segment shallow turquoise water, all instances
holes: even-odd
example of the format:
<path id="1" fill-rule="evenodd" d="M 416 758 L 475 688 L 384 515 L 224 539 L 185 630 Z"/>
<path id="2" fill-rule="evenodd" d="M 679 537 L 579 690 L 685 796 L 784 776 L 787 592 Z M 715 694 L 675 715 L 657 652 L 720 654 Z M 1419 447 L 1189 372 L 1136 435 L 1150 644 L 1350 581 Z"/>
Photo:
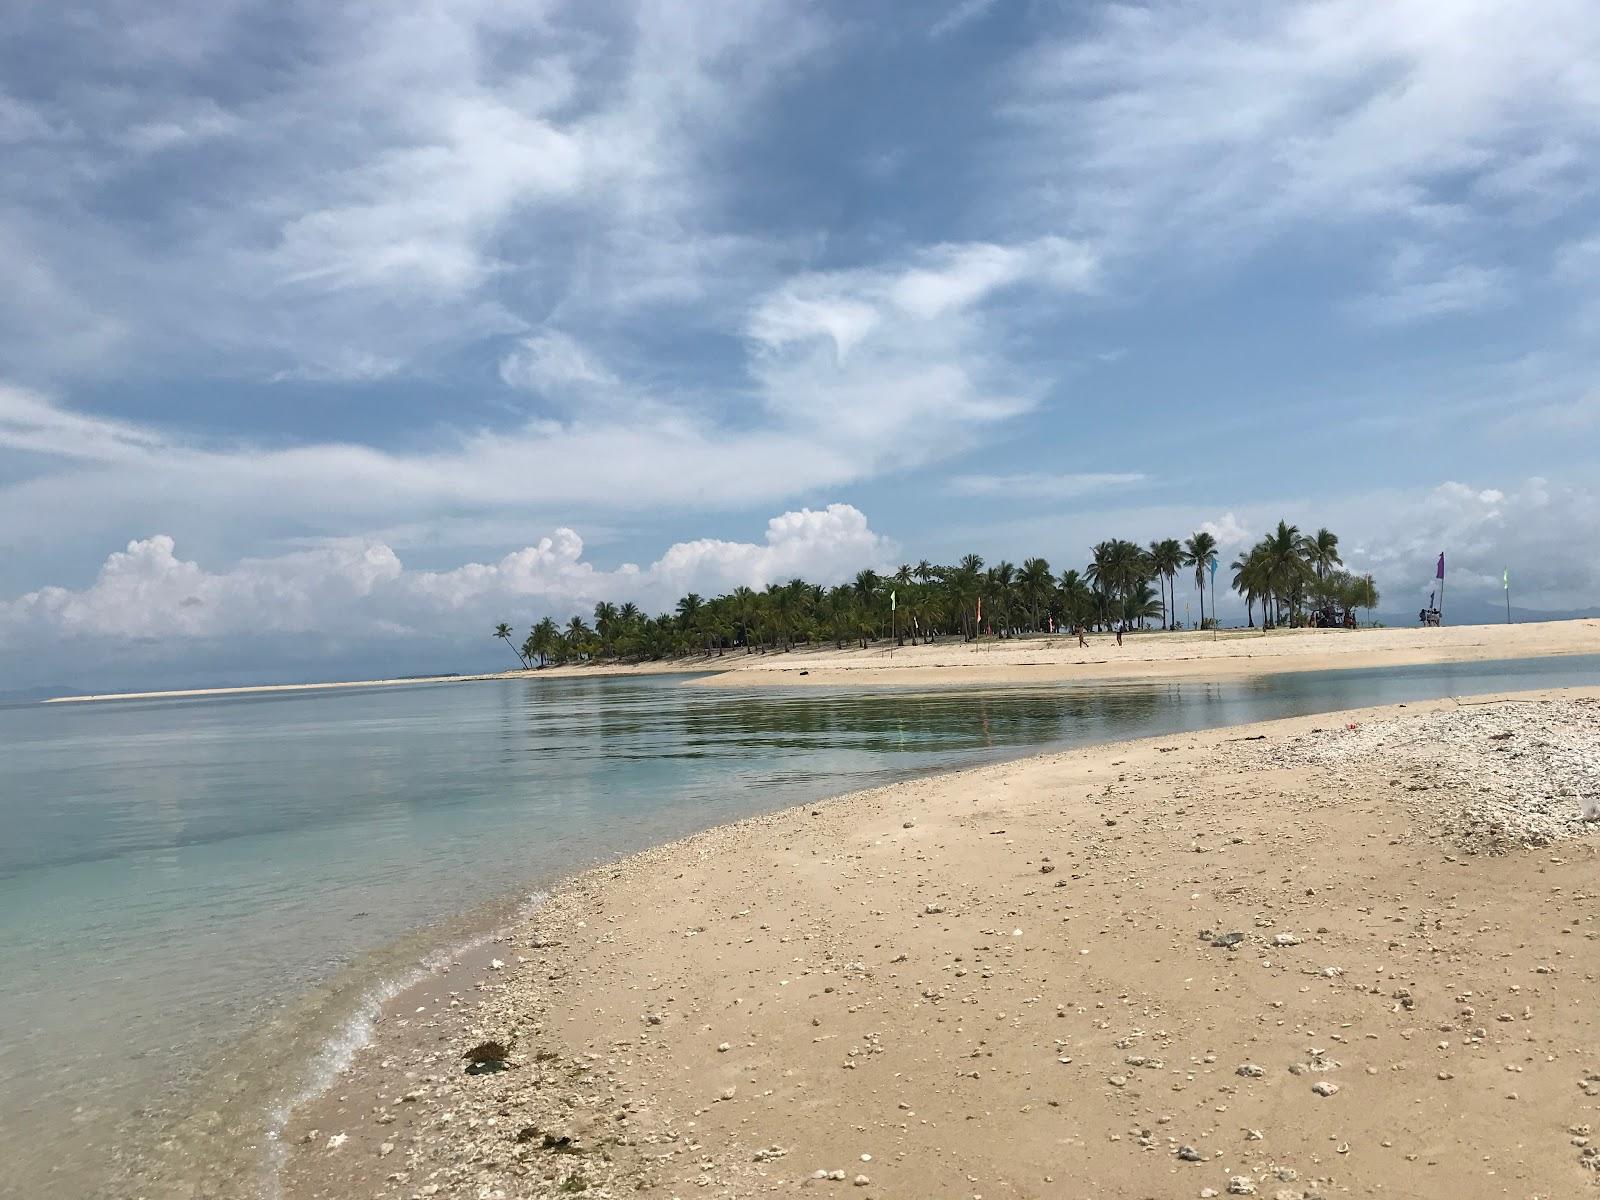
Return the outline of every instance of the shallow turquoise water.
<path id="1" fill-rule="evenodd" d="M 1600 682 L 1600 656 L 1294 675 L 1224 683 L 1172 682 L 970 691 L 728 691 L 682 687 L 677 679 L 529 680 L 239 697 L 0 709 L 0 1160 L 17 1195 L 45 1186 L 77 1196 L 141 1186 L 142 1155 L 174 1132 L 179 1143 L 199 1124 L 233 1129 L 248 1142 L 250 1121 L 302 1077 L 316 1040 L 335 1030 L 366 981 L 415 961 L 428 942 L 455 939 L 504 915 L 513 900 L 583 865 L 732 819 L 923 772 L 1061 746 L 1451 694 Z"/>

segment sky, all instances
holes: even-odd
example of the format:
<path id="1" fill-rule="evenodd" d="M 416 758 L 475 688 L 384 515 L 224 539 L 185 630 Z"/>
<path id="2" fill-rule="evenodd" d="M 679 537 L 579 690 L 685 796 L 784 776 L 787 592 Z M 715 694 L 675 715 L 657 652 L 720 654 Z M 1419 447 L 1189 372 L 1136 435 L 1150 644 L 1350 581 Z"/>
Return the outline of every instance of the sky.
<path id="1" fill-rule="evenodd" d="M 507 656 L 488 631 L 627 599 L 658 612 L 682 593 L 979 555 L 1081 567 L 1096 540 L 1216 533 L 1230 557 L 1280 519 L 1339 532 L 1349 565 L 1377 577 L 1387 608 L 1405 612 L 1426 597 L 1438 551 L 1448 552 L 1452 594 L 1497 601 L 1508 568 L 1518 606 L 1564 610 L 1600 604 L 1600 9 L 1587 0 L 1544 0 L 1535 19 L 1509 0 L 798 3 L 787 0 L 423 0 L 407 5 L 247 0 L 25 2 L 10 9 L 0 77 L 0 686 L 139 686 L 482 668 Z"/>

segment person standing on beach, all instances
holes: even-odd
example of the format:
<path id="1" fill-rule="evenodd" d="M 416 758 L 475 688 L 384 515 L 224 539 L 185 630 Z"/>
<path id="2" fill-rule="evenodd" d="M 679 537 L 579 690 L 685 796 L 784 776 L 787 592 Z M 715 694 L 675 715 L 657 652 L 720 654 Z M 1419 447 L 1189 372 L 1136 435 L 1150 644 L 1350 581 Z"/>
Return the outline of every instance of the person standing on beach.
<path id="1" fill-rule="evenodd" d="M 1116 643 L 1118 647 L 1122 646 L 1123 641 L 1124 623 L 1120 621 L 1115 626 Z"/>

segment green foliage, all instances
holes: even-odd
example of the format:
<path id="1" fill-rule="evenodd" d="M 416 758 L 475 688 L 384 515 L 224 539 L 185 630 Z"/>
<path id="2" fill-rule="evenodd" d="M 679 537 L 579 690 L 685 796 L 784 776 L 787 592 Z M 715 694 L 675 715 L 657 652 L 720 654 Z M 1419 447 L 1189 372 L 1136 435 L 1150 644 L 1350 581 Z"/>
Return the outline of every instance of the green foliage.
<path id="1" fill-rule="evenodd" d="M 756 590 L 743 586 L 716 598 L 687 593 L 670 613 L 649 617 L 634 604 L 602 602 L 594 606 L 591 624 L 576 614 L 563 627 L 547 616 L 532 627 L 519 652 L 526 665 L 599 661 L 639 661 L 683 656 L 781 653 L 799 645 L 862 646 L 892 637 L 900 644 L 982 636 L 1013 637 L 1078 627 L 1108 629 L 1117 624 L 1174 626 L 1179 571 L 1193 567 L 1203 629 L 1214 624 L 1207 597 L 1218 549 L 1215 537 L 1202 529 L 1184 540 L 1160 539 L 1144 547 L 1120 538 L 1095 544 L 1085 569 L 1069 568 L 1056 577 L 1042 556 L 988 566 L 974 553 L 954 565 L 904 564 L 887 576 L 865 568 L 848 582 L 825 588 L 797 578 Z M 1308 538 L 1283 521 L 1276 529 L 1231 563 L 1231 585 L 1245 600 L 1251 626 L 1259 608 L 1264 626 L 1318 617 L 1337 620 L 1378 603 L 1371 580 L 1342 571 L 1337 537 L 1324 528 Z M 510 625 L 500 624 L 493 633 L 512 646 Z"/>

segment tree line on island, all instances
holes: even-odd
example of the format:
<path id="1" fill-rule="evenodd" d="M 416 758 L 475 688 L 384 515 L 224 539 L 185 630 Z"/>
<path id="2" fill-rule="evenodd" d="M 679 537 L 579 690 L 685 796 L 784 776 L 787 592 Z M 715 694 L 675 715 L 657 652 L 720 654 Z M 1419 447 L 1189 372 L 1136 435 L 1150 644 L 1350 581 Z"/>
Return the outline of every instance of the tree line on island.
<path id="1" fill-rule="evenodd" d="M 1309 536 L 1285 521 L 1223 569 L 1214 535 L 1200 530 L 1184 540 L 1164 539 L 1143 546 L 1118 538 L 1096 544 L 1086 567 L 1055 574 L 1044 557 L 987 565 L 974 553 L 954 565 L 904 564 L 888 576 L 864 569 L 850 582 L 827 588 L 798 578 L 757 591 L 744 586 L 710 600 L 692 592 L 679 599 L 673 612 L 650 617 L 633 604 L 597 603 L 590 622 L 576 614 L 563 626 L 547 616 L 536 624 L 519 646 L 509 624 L 498 624 L 492 635 L 507 642 L 524 667 L 594 660 L 648 660 L 702 654 L 782 652 L 798 644 L 866 647 L 878 639 L 932 643 L 943 637 L 1013 637 L 1057 631 L 1150 628 L 1175 629 L 1180 575 L 1189 573 L 1198 595 L 1201 628 L 1211 628 L 1216 618 L 1207 612 L 1214 565 L 1232 575 L 1223 583 L 1246 601 L 1248 627 L 1283 625 L 1354 625 L 1356 611 L 1376 607 L 1379 594 L 1371 579 L 1344 571 L 1337 536 L 1324 527 Z"/>

